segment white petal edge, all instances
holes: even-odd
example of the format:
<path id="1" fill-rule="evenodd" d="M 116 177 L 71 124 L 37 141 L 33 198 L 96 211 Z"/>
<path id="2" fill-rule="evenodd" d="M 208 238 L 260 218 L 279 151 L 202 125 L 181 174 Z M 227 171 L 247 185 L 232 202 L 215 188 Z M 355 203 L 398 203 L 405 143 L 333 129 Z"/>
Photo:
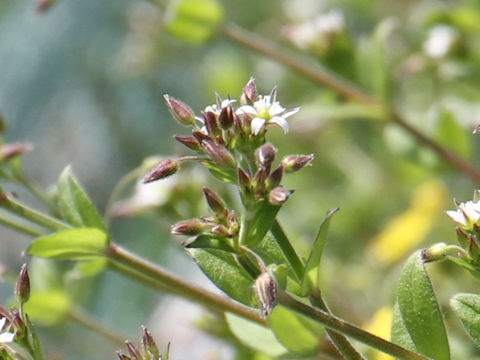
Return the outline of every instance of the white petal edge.
<path id="1" fill-rule="evenodd" d="M 272 117 L 274 117 L 283 113 L 286 109 L 277 102 L 271 105 L 269 109 L 269 112 Z"/>
<path id="2" fill-rule="evenodd" d="M 12 342 L 15 336 L 15 334 L 14 333 L 6 332 L 1 334 L 0 335 L 0 344 L 4 343 L 8 343 Z"/>
<path id="3" fill-rule="evenodd" d="M 264 125 L 266 121 L 265 119 L 257 117 L 256 116 L 253 120 L 252 118 L 251 126 L 251 130 L 254 135 L 258 135 L 259 131 L 260 132 Z"/>
<path id="4" fill-rule="evenodd" d="M 283 117 L 277 116 L 268 121 L 271 123 L 274 123 L 278 125 L 283 129 L 284 133 L 287 133 L 289 130 L 289 124 L 287 120 Z"/>
<path id="5" fill-rule="evenodd" d="M 292 115 L 293 115 L 299 111 L 300 109 L 300 107 L 297 107 L 286 111 L 282 116 L 283 118 L 287 118 Z"/>
<path id="6" fill-rule="evenodd" d="M 457 210 L 458 211 L 452 210 L 448 210 L 447 212 L 446 210 L 446 215 L 451 218 L 454 222 L 462 226 L 467 226 L 468 224 L 468 222 L 466 218 L 462 212 Z"/>
<path id="7" fill-rule="evenodd" d="M 247 113 L 245 114 L 253 115 L 257 115 L 257 111 L 253 106 L 249 105 L 245 105 L 240 107 L 236 110 L 236 113 L 237 115 Z"/>

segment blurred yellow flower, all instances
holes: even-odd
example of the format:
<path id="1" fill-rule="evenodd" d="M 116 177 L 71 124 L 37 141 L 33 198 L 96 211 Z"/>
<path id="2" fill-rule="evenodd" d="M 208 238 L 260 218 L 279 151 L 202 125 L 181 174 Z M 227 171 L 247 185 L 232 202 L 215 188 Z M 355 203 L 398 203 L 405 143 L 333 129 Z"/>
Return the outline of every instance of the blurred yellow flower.
<path id="1" fill-rule="evenodd" d="M 391 324 L 393 316 L 393 308 L 390 306 L 384 306 L 377 311 L 374 315 L 370 322 L 366 325 L 365 329 L 370 332 L 382 338 L 386 339 L 390 339 L 390 332 Z M 394 358 L 386 354 L 379 351 L 375 350 L 372 359 L 379 360 L 393 360 Z"/>

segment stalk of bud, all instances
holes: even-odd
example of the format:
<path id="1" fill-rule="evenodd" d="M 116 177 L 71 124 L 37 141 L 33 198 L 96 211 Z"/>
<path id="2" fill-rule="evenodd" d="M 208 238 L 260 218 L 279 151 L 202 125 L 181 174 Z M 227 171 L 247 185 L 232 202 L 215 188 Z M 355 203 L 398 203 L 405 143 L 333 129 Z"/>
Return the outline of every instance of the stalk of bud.
<path id="1" fill-rule="evenodd" d="M 156 165 L 148 175 L 144 178 L 143 183 L 148 183 L 165 178 L 174 174 L 178 171 L 178 164 L 175 160 L 169 159 L 165 159 Z"/>
<path id="2" fill-rule="evenodd" d="M 279 186 L 270 191 L 270 192 L 268 196 L 268 200 L 271 205 L 275 205 L 278 206 L 284 204 L 288 199 L 291 193 L 290 191 L 286 189 L 281 186 Z"/>
<path id="3" fill-rule="evenodd" d="M 252 105 L 258 98 L 258 94 L 257 89 L 255 84 L 255 80 L 252 76 L 245 86 L 242 92 L 240 99 L 241 104 L 248 104 Z"/>
<path id="4" fill-rule="evenodd" d="M 20 271 L 16 284 L 15 294 L 20 304 L 27 302 L 30 297 L 30 281 L 28 272 L 26 264 L 23 264 Z"/>
<path id="5" fill-rule="evenodd" d="M 206 225 L 199 220 L 197 219 L 189 219 L 191 220 L 187 220 L 181 221 L 175 224 L 171 227 L 171 233 L 175 235 L 183 235 L 192 236 L 201 234 L 204 230 Z"/>
<path id="6" fill-rule="evenodd" d="M 277 150 L 271 143 L 266 143 L 256 150 L 255 154 L 257 162 L 262 166 L 269 168 L 273 162 L 274 161 Z"/>
<path id="7" fill-rule="evenodd" d="M 164 97 L 167 106 L 170 112 L 175 119 L 181 124 L 187 126 L 193 125 L 195 120 L 195 115 L 192 109 L 187 105 L 179 100 L 169 96 L 170 95 L 165 94 Z"/>
<path id="8" fill-rule="evenodd" d="M 209 189 L 205 187 L 204 186 L 203 190 L 205 197 L 209 207 L 214 213 L 223 215 L 226 211 L 226 207 L 225 203 L 216 193 Z"/>
<path id="9" fill-rule="evenodd" d="M 218 145 L 211 141 L 206 140 L 202 142 L 203 148 L 215 163 L 220 166 L 224 168 L 230 168 L 235 167 L 236 162 L 232 155 L 225 147 Z"/>
<path id="10" fill-rule="evenodd" d="M 282 164 L 286 173 L 290 173 L 295 172 L 301 169 L 306 166 L 310 165 L 314 157 L 313 153 L 309 155 L 291 155 L 287 156 L 282 160 Z"/>
<path id="11" fill-rule="evenodd" d="M 191 149 L 197 152 L 203 152 L 203 148 L 201 147 L 199 143 L 194 137 L 186 136 L 174 136 L 175 139 L 179 142 Z"/>
<path id="12" fill-rule="evenodd" d="M 272 275 L 265 271 L 257 278 L 254 284 L 254 291 L 257 298 L 259 302 L 260 306 L 261 313 L 263 317 L 267 317 L 272 311 L 275 305 L 276 300 L 277 296 L 277 286 L 275 278 Z"/>
<path id="13" fill-rule="evenodd" d="M 226 130 L 232 127 L 234 123 L 234 115 L 235 117 L 232 107 L 229 105 L 222 109 L 218 118 L 218 120 L 219 124 L 222 129 Z"/>

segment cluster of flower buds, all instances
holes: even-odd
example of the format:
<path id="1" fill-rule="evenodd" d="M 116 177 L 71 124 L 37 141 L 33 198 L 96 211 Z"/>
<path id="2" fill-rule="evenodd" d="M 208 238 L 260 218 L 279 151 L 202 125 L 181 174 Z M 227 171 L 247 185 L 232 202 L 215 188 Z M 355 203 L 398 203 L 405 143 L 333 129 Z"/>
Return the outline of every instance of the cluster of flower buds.
<path id="1" fill-rule="evenodd" d="M 168 354 L 169 350 L 167 346 L 167 351 L 165 355 L 160 354 L 159 350 L 149 330 L 142 326 L 142 345 L 140 350 L 133 344 L 129 341 L 125 342 L 129 355 L 125 355 L 119 351 L 117 353 L 119 359 L 122 360 L 168 360 Z"/>
<path id="2" fill-rule="evenodd" d="M 475 263 L 480 263 L 480 245 L 479 241 L 480 233 L 480 209 L 479 192 L 475 191 L 473 201 L 468 201 L 464 203 L 456 203 L 457 210 L 450 210 L 446 212 L 447 216 L 451 218 L 457 225 L 456 230 L 458 239 L 460 246 L 464 249 L 469 261 Z"/>
<path id="3" fill-rule="evenodd" d="M 210 189 L 204 187 L 203 190 L 208 206 L 213 213 L 213 215 L 208 217 L 203 217 L 199 219 L 192 219 L 179 222 L 172 226 L 171 230 L 171 234 L 178 235 L 195 236 L 204 234 L 223 240 L 227 240 L 235 238 L 238 234 L 239 230 L 239 224 L 237 216 L 233 210 L 228 209 L 223 199 L 217 194 Z"/>

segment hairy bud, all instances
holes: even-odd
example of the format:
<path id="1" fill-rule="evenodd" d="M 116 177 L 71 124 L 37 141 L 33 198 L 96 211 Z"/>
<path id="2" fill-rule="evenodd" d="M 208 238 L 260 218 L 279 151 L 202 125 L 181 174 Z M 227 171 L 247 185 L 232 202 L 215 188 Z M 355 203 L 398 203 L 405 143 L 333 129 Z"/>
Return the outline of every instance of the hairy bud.
<path id="1" fill-rule="evenodd" d="M 270 191 L 268 198 L 269 203 L 272 205 L 277 205 L 277 206 L 281 205 L 287 201 L 291 193 L 289 190 L 287 190 L 281 186 L 279 186 Z"/>
<path id="2" fill-rule="evenodd" d="M 291 155 L 287 156 L 282 160 L 282 164 L 286 173 L 290 173 L 295 172 L 301 169 L 306 166 L 310 165 L 314 157 L 313 153 L 309 155 Z"/>
<path id="3" fill-rule="evenodd" d="M 224 225 L 216 225 L 218 226 L 214 226 L 211 230 L 212 234 L 213 234 L 221 238 L 223 238 L 231 236 L 231 235 L 228 230 Z"/>
<path id="4" fill-rule="evenodd" d="M 446 243 L 438 243 L 422 251 L 422 257 L 424 262 L 430 262 L 443 260 L 446 258 L 447 254 L 448 248 Z"/>
<path id="5" fill-rule="evenodd" d="M 277 294 L 277 286 L 275 278 L 267 272 L 263 272 L 256 280 L 254 284 L 254 291 L 257 298 L 259 302 L 262 316 L 267 317 L 272 311 L 275 305 Z"/>
<path id="6" fill-rule="evenodd" d="M 224 202 L 216 193 L 209 189 L 205 187 L 204 186 L 203 191 L 208 205 L 213 212 L 219 214 L 224 214 L 226 209 L 226 206 Z"/>
<path id="7" fill-rule="evenodd" d="M 274 161 L 277 150 L 271 143 L 266 143 L 257 149 L 255 153 L 257 162 L 261 165 L 266 167 L 270 167 L 273 162 Z"/>
<path id="8" fill-rule="evenodd" d="M 154 340 L 149 330 L 142 326 L 142 344 L 145 354 L 151 354 L 153 357 L 153 359 L 160 359 L 160 353 Z"/>
<path id="9" fill-rule="evenodd" d="M 164 97 L 167 106 L 170 112 L 175 119 L 180 123 L 187 126 L 194 124 L 195 119 L 195 115 L 193 111 L 189 106 L 182 102 L 166 94 Z"/>
<path id="10" fill-rule="evenodd" d="M 175 235 L 183 235 L 192 236 L 201 234 L 204 230 L 206 225 L 199 220 L 197 219 L 189 219 L 191 220 L 187 220 L 181 221 L 175 224 L 171 227 L 171 233 Z"/>
<path id="11" fill-rule="evenodd" d="M 272 172 L 271 173 L 268 177 L 266 181 L 266 188 L 268 189 L 272 189 L 276 187 L 280 184 L 281 181 L 283 176 L 283 167 L 281 164 L 279 167 Z"/>
<path id="12" fill-rule="evenodd" d="M 194 137 L 186 136 L 174 136 L 174 137 L 176 140 L 192 150 L 196 151 L 197 152 L 203 152 L 203 150 L 199 143 Z"/>
<path id="13" fill-rule="evenodd" d="M 257 89 L 255 84 L 255 80 L 252 76 L 245 86 L 243 90 L 241 95 L 240 102 L 243 104 L 248 104 L 252 105 L 258 98 L 258 94 Z"/>
<path id="14" fill-rule="evenodd" d="M 169 159 L 165 159 L 156 165 L 148 175 L 144 178 L 143 183 L 148 183 L 165 178 L 174 174 L 178 171 L 178 164 L 175 160 Z"/>
<path id="15" fill-rule="evenodd" d="M 217 117 L 215 113 L 208 111 L 202 114 L 202 116 L 203 116 L 208 133 L 211 137 L 216 137 L 222 134 L 218 124 L 217 119 Z"/>
<path id="16" fill-rule="evenodd" d="M 206 140 L 202 142 L 202 146 L 207 153 L 216 164 L 224 168 L 235 167 L 235 160 L 231 153 L 224 147 L 214 143 L 214 142 Z"/>
<path id="17" fill-rule="evenodd" d="M 16 284 L 16 286 L 15 293 L 18 300 L 21 304 L 27 302 L 30 296 L 30 281 L 28 272 L 26 264 L 23 264 L 20 271 Z"/>

